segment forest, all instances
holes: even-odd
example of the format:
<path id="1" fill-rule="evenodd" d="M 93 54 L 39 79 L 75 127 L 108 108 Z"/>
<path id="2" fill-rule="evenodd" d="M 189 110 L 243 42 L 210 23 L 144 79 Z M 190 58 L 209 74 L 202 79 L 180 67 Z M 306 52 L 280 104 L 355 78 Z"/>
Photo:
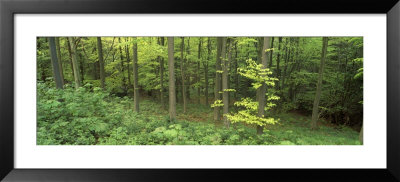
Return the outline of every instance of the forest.
<path id="1" fill-rule="evenodd" d="M 37 145 L 363 145 L 363 37 L 357 37 L 37 37 L 36 51 L 37 69 Z"/>

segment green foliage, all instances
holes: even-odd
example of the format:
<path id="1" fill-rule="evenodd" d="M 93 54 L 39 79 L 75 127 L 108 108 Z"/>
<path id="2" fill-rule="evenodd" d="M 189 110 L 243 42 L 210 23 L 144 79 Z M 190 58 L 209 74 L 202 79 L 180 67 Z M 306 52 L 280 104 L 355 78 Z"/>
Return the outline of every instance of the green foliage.
<path id="1" fill-rule="evenodd" d="M 268 145 L 279 144 L 285 145 L 300 144 L 357 144 L 354 139 L 357 133 L 349 129 L 344 125 L 360 125 L 363 117 L 363 37 L 330 37 L 323 79 L 320 112 L 321 122 L 329 121 L 317 131 L 309 131 L 307 117 L 301 121 L 290 114 L 294 112 L 309 115 L 312 111 L 321 53 L 321 37 L 283 37 L 278 49 L 278 37 L 274 38 L 273 47 L 263 51 L 260 37 L 239 37 L 231 38 L 232 58 L 228 69 L 229 89 L 218 91 L 220 94 L 228 92 L 230 99 L 234 95 L 234 105 L 229 105 L 231 113 L 227 115 L 232 123 L 231 129 L 226 129 L 213 122 L 211 108 L 201 104 L 192 104 L 199 87 L 202 104 L 206 85 L 205 72 L 207 67 L 209 97 L 213 94 L 216 74 L 222 74 L 223 70 L 216 70 L 216 38 L 185 37 L 184 66 L 186 78 L 185 84 L 189 93 L 187 113 L 183 114 L 180 100 L 182 96 L 180 82 L 175 83 L 178 94 L 177 113 L 179 119 L 170 122 L 167 108 L 158 104 L 160 91 L 164 91 L 165 102 L 168 95 L 168 72 L 166 39 L 161 45 L 161 37 L 102 37 L 106 85 L 104 90 L 100 88 L 99 67 L 97 51 L 97 41 L 95 37 L 85 37 L 77 38 L 77 54 L 79 71 L 82 75 L 82 88 L 74 89 L 74 77 L 66 38 L 60 38 L 61 58 L 66 86 L 64 90 L 55 90 L 47 39 L 38 37 L 37 42 L 37 77 L 38 83 L 37 122 L 37 143 L 45 145 L 118 145 L 122 144 L 143 145 L 253 145 L 264 144 Z M 132 45 L 135 41 L 138 46 L 139 86 L 140 92 L 140 114 L 133 112 L 132 89 L 133 80 L 132 67 Z M 265 109 L 265 116 L 257 117 L 258 104 L 255 100 L 257 89 L 261 88 L 262 84 L 266 84 L 267 88 Z M 175 41 L 175 77 L 181 81 L 180 41 Z M 271 53 L 272 59 L 267 68 L 262 67 L 260 54 L 264 51 Z M 263 135 L 256 136 L 253 129 L 256 125 L 267 126 Z M 221 100 L 210 101 L 212 107 L 220 107 L 224 105 Z M 164 68 L 163 80 L 161 80 L 161 64 L 162 60 Z M 281 60 L 278 68 L 278 54 Z M 162 89 L 160 81 L 164 83 Z"/>
<path id="2" fill-rule="evenodd" d="M 212 108 L 217 107 L 223 107 L 224 105 L 222 101 L 223 100 L 215 100 L 213 104 L 211 104 L 211 106 Z"/>
<path id="3" fill-rule="evenodd" d="M 238 68 L 238 73 L 243 76 L 247 78 L 252 80 L 252 86 L 256 89 L 257 89 L 264 83 L 269 86 L 273 86 L 275 85 L 275 81 L 279 80 L 278 79 L 271 77 L 267 76 L 270 75 L 272 75 L 272 72 L 267 68 L 263 68 L 263 65 L 261 64 L 257 64 L 254 60 L 250 59 L 249 59 L 245 61 L 247 63 L 246 67 L 242 68 Z"/>
<path id="4" fill-rule="evenodd" d="M 259 136 L 254 133 L 254 129 L 238 122 L 229 129 L 204 122 L 195 122 L 187 120 L 169 121 L 166 111 L 159 112 L 161 107 L 158 103 L 147 100 L 141 102 L 142 114 L 134 113 L 129 105 L 133 101 L 128 98 L 111 97 L 107 93 L 96 87 L 92 89 L 81 88 L 76 90 L 69 86 L 64 90 L 51 89 L 48 84 L 38 82 L 38 102 L 37 145 L 44 145 L 279 145 L 299 144 L 303 145 L 328 144 L 359 144 L 357 133 L 345 127 L 336 130 L 329 127 L 323 127 L 318 131 L 311 131 L 306 127 L 307 123 L 302 121 L 307 118 L 288 115 L 282 115 L 279 123 L 264 131 L 264 134 Z M 204 112 L 208 112 L 207 108 L 199 108 L 191 110 L 191 116 L 204 116 Z M 256 108 L 255 103 L 242 103 L 248 108 Z M 157 112 L 161 115 L 153 115 Z"/>
<path id="5" fill-rule="evenodd" d="M 243 122 L 252 125 L 265 126 L 268 124 L 273 124 L 277 123 L 277 120 L 271 117 L 266 118 L 265 115 L 261 117 L 257 115 L 259 103 L 254 101 L 250 98 L 243 98 L 242 100 L 234 103 L 234 105 L 238 107 L 243 109 L 233 114 L 226 114 L 227 118 L 233 123 Z M 253 88 L 257 89 L 261 87 L 262 83 L 268 86 L 274 86 L 277 79 L 272 77 L 268 77 L 273 73 L 267 68 L 263 68 L 263 64 L 258 64 L 250 58 L 247 62 L 247 66 L 243 68 L 238 68 L 238 73 L 243 76 L 247 78 L 252 80 Z M 265 106 L 263 106 L 265 110 L 269 110 L 276 105 L 272 102 L 275 100 L 279 100 L 279 97 L 273 94 L 273 90 L 267 93 L 267 101 Z"/>

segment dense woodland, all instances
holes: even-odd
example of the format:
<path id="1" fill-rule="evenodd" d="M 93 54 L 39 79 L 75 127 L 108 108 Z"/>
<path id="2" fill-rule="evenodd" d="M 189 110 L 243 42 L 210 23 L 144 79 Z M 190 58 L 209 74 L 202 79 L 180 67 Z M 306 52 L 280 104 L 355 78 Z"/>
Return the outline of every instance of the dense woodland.
<path id="1" fill-rule="evenodd" d="M 41 145 L 233 145 L 353 145 L 362 144 L 363 98 L 363 37 L 37 37 L 37 143 Z"/>

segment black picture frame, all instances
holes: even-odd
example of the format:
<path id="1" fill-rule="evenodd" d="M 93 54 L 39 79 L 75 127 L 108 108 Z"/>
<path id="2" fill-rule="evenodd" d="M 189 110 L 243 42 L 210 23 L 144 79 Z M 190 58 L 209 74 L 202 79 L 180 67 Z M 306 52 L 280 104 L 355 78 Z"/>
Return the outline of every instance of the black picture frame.
<path id="1" fill-rule="evenodd" d="M 9 181 L 222 181 L 232 180 L 243 181 L 257 180 L 270 181 L 400 181 L 400 130 L 399 119 L 400 63 L 399 59 L 400 53 L 400 4 L 397 0 L 379 1 L 345 0 L 305 0 L 301 1 L 287 0 L 248 0 L 244 2 L 239 0 L 225 0 L 215 1 L 209 0 L 195 1 L 173 0 L 164 1 L 160 0 L 67 0 L 0 0 L 0 133 L 0 180 Z M 14 169 L 14 162 L 14 18 L 14 14 L 30 14 L 32 13 L 61 13 L 76 14 L 99 13 L 228 13 L 315 13 L 317 17 L 319 13 L 376 13 L 387 14 L 387 98 L 382 98 L 387 100 L 387 169 L 381 169 Z"/>

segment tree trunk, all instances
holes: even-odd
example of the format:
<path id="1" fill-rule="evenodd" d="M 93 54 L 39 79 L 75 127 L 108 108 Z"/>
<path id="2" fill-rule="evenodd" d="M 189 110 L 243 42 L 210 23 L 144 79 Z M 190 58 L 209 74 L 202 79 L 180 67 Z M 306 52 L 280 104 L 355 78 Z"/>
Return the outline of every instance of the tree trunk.
<path id="1" fill-rule="evenodd" d="M 129 54 L 130 56 L 129 49 L 130 47 L 128 43 L 125 47 L 126 55 L 127 64 L 128 80 L 128 87 L 130 90 L 133 86 L 131 80 L 131 75 L 130 62 L 130 58 Z M 127 37 L 125 41 L 125 42 L 129 42 L 129 37 Z"/>
<path id="2" fill-rule="evenodd" d="M 210 59 L 211 51 L 211 40 L 208 36 L 207 45 L 208 52 L 207 56 L 207 60 L 205 60 L 203 64 L 204 68 L 205 85 L 205 105 L 208 106 L 209 104 L 208 98 L 209 92 L 209 87 L 208 70 L 208 62 L 211 58 Z"/>
<path id="3" fill-rule="evenodd" d="M 238 99 L 239 85 L 239 75 L 237 71 L 238 67 L 238 56 L 237 43 L 236 41 L 234 46 L 235 48 L 235 59 L 234 63 L 235 62 L 234 66 L 235 80 L 235 85 L 234 100 L 236 101 Z"/>
<path id="4" fill-rule="evenodd" d="M 221 56 L 222 42 L 223 42 L 221 37 L 217 37 L 217 48 L 216 67 L 216 73 L 215 80 L 214 97 L 214 101 L 222 99 L 221 98 L 221 94 L 219 93 L 221 90 L 221 74 L 218 72 L 222 71 L 221 68 Z M 219 121 L 220 119 L 220 107 L 214 107 L 214 121 Z"/>
<path id="5" fill-rule="evenodd" d="M 183 113 L 186 113 L 186 105 L 187 100 L 186 96 L 187 92 L 186 94 L 185 80 L 184 63 L 184 58 L 183 54 L 184 50 L 184 37 L 182 37 L 181 40 L 182 40 L 181 45 L 181 62 L 180 66 L 181 70 L 181 74 L 182 90 L 183 106 Z"/>
<path id="6" fill-rule="evenodd" d="M 68 37 L 68 40 L 71 46 L 71 54 L 73 67 L 74 79 L 75 83 L 75 87 L 76 89 L 80 87 L 81 87 L 81 80 L 79 71 L 79 67 L 77 59 L 77 53 L 76 49 L 75 38 L 73 37 Z"/>
<path id="7" fill-rule="evenodd" d="M 122 86 L 125 93 L 126 95 L 127 93 L 127 88 L 125 74 L 124 75 L 125 70 L 124 61 L 122 51 L 121 40 L 119 36 L 118 40 L 120 45 L 119 46 L 120 60 L 121 64 L 121 68 L 122 82 Z"/>
<path id="8" fill-rule="evenodd" d="M 66 42 L 68 49 L 70 59 L 71 73 L 71 77 L 74 77 L 74 72 L 73 63 L 72 58 L 73 60 L 71 50 L 71 46 L 68 38 L 66 38 Z"/>
<path id="9" fill-rule="evenodd" d="M 84 84 L 84 75 L 85 77 L 84 72 L 85 74 L 84 67 L 84 62 L 82 54 L 82 52 L 79 52 L 79 63 L 80 69 L 81 83 Z"/>
<path id="10" fill-rule="evenodd" d="M 138 62 L 137 47 L 137 43 L 138 39 L 136 38 L 134 38 L 133 43 L 133 70 L 134 88 L 134 110 L 135 112 L 139 112 L 139 95 L 138 78 Z"/>
<path id="11" fill-rule="evenodd" d="M 226 115 L 229 111 L 229 92 L 227 91 L 228 87 L 228 76 L 229 60 L 227 60 L 226 56 L 227 38 L 223 37 L 225 38 L 222 38 L 222 48 L 221 52 L 222 62 L 222 82 L 223 102 L 223 116 L 224 124 L 226 128 L 229 128 L 230 124 L 230 123 Z M 232 53 L 231 52 L 230 48 L 228 48 L 228 54 Z M 230 41 L 228 44 L 228 47 L 230 47 Z"/>
<path id="12" fill-rule="evenodd" d="M 60 44 L 60 41 L 58 37 L 55 38 L 56 43 L 57 53 L 58 64 L 61 78 L 62 84 L 63 86 L 65 83 L 63 70 L 62 59 Z"/>
<path id="13" fill-rule="evenodd" d="M 168 61 L 169 79 L 169 110 L 170 120 L 175 120 L 176 118 L 176 103 L 175 86 L 175 82 L 174 63 L 174 38 L 172 37 L 168 37 Z"/>
<path id="14" fill-rule="evenodd" d="M 312 117 L 311 127 L 312 129 L 316 129 L 317 127 L 317 122 L 319 115 L 319 111 L 318 113 L 319 108 L 319 104 L 320 100 L 322 83 L 324 66 L 325 61 L 327 52 L 328 42 L 328 38 L 326 37 L 322 37 L 323 41 L 321 57 L 321 61 L 319 71 L 319 75 L 318 79 L 317 86 L 316 94 L 313 106 Z"/>
<path id="15" fill-rule="evenodd" d="M 280 60 L 281 52 L 280 54 L 281 47 L 282 37 L 279 37 L 278 50 L 277 60 L 276 71 L 276 78 L 279 80 L 277 80 L 275 85 L 277 90 L 280 90 L 280 83 L 279 85 L 280 80 L 280 76 L 281 72 L 280 67 Z"/>
<path id="16" fill-rule="evenodd" d="M 199 38 L 198 53 L 197 69 L 196 79 L 197 85 L 197 103 L 200 104 L 200 83 L 199 85 L 200 81 L 200 67 L 201 53 L 202 39 L 201 37 Z"/>
<path id="17" fill-rule="evenodd" d="M 284 64 L 285 62 L 282 78 L 282 84 L 281 89 L 283 90 L 285 87 L 285 82 L 287 70 L 289 59 L 291 54 L 291 50 L 289 46 L 288 48 L 288 44 L 290 47 L 291 42 L 290 44 L 290 38 L 286 38 L 285 55 L 285 59 Z"/>
<path id="18" fill-rule="evenodd" d="M 160 67 L 160 101 L 163 108 L 165 106 L 164 95 L 164 59 L 163 57 L 159 57 Z M 162 46 L 164 46 L 164 37 L 161 37 L 160 44 Z"/>
<path id="19" fill-rule="evenodd" d="M 103 55 L 102 46 L 101 37 L 97 37 L 97 44 L 98 56 L 100 68 L 100 74 L 101 86 L 104 90 L 105 88 L 105 77 L 104 64 Z"/>
<path id="20" fill-rule="evenodd" d="M 56 84 L 56 88 L 59 89 L 63 89 L 63 83 L 61 74 L 59 65 L 59 61 L 57 57 L 56 46 L 55 38 L 53 37 L 49 37 L 49 45 L 51 58 L 53 74 L 54 79 Z"/>
<path id="21" fill-rule="evenodd" d="M 185 79 L 187 84 L 185 84 L 186 86 L 186 98 L 187 104 L 191 99 L 190 95 L 191 85 L 191 73 L 189 70 L 189 74 L 186 74 L 185 72 Z M 189 54 L 190 56 L 190 37 L 188 37 L 187 40 L 187 48 L 186 50 L 187 54 L 185 56 L 184 70 L 190 69 L 188 67 L 191 65 L 190 60 L 188 57 Z"/>
<path id="22" fill-rule="evenodd" d="M 272 66 L 273 62 L 273 58 L 272 60 L 273 56 L 273 50 L 271 50 L 269 54 L 269 64 L 268 68 L 272 68 L 273 64 Z M 274 48 L 274 37 L 272 37 L 271 40 L 271 44 L 270 48 Z"/>
<path id="23" fill-rule="evenodd" d="M 266 97 L 266 92 L 267 88 L 265 83 L 262 83 L 262 86 L 257 89 L 258 95 L 258 114 L 257 116 L 261 118 L 264 118 L 265 111 Z M 263 47 L 261 50 L 261 56 L 262 54 L 261 63 L 263 67 L 263 69 L 267 68 L 268 60 L 268 54 L 271 52 L 266 52 L 266 50 L 270 48 L 270 38 L 268 37 L 264 37 L 263 43 Z M 263 133 L 263 127 L 258 125 L 257 128 L 257 134 L 259 135 Z"/>

